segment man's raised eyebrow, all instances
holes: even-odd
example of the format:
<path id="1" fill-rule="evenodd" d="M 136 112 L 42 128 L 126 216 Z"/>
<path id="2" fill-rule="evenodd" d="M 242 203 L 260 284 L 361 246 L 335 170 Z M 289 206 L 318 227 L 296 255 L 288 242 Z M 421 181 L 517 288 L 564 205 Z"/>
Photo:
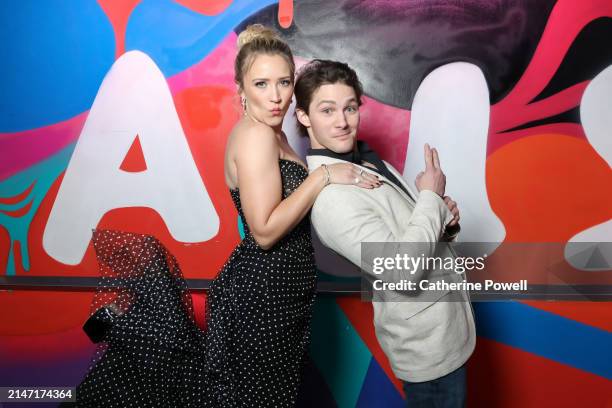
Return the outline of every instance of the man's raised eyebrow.
<path id="1" fill-rule="evenodd" d="M 320 101 L 317 105 L 318 106 L 324 103 L 336 104 L 336 102 L 331 100 L 324 100 Z"/>

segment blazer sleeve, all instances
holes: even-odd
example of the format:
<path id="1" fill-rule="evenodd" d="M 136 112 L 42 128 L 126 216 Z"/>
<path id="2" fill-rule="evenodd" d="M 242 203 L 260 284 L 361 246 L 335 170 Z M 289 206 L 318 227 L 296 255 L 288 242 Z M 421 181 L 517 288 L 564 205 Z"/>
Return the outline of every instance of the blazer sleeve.
<path id="1" fill-rule="evenodd" d="M 385 219 L 373 198 L 366 192 L 350 192 L 331 185 L 319 195 L 312 209 L 311 220 L 314 228 L 322 243 L 372 275 L 372 264 L 366 261 L 362 263 L 361 242 L 375 242 L 384 243 L 384 248 L 377 247 L 376 254 L 364 254 L 364 260 L 370 259 L 374 256 L 393 256 L 400 251 L 415 257 L 422 256 L 431 256 L 435 253 L 436 244 L 441 238 L 446 224 L 452 219 L 452 215 L 441 198 L 433 192 L 426 190 L 421 191 L 411 215 L 405 219 Z M 391 281 L 399 279 L 421 280 L 423 269 L 409 273 L 405 271 L 398 271 L 376 278 Z"/>

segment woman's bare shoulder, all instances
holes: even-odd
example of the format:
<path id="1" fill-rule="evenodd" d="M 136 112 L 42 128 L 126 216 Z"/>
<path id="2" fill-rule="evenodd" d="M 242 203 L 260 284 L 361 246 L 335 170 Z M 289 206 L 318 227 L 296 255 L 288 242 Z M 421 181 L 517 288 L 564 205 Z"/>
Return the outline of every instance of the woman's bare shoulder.
<path id="1" fill-rule="evenodd" d="M 252 153 L 262 153 L 279 152 L 278 140 L 273 129 L 264 124 L 251 121 L 243 120 L 236 124 L 230 134 L 227 147 L 234 157 L 242 152 L 248 152 L 250 156 Z"/>

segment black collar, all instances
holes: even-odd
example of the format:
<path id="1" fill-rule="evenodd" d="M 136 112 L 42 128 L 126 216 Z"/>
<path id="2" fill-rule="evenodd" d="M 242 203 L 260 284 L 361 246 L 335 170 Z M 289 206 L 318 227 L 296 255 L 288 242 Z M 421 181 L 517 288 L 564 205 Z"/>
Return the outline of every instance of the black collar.
<path id="1" fill-rule="evenodd" d="M 411 197 L 411 195 L 400 181 L 391 173 L 375 151 L 370 148 L 364 141 L 357 141 L 353 150 L 346 153 L 336 153 L 329 149 L 308 149 L 307 156 L 324 156 L 350 162 L 361 166 L 363 161 L 370 163 L 376 167 L 374 170 L 392 182 L 408 195 Z"/>

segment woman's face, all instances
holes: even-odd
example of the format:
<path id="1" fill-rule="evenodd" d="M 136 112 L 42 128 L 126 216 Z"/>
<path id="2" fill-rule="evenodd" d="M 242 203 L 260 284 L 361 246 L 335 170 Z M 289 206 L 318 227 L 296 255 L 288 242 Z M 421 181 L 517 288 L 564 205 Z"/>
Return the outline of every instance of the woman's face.
<path id="1" fill-rule="evenodd" d="M 241 97 L 246 97 L 247 114 L 253 119 L 273 127 L 280 127 L 293 95 L 293 79 L 289 65 L 283 57 L 279 55 L 260 54 L 255 56 L 253 62 L 243 78 L 243 88 L 240 93 Z"/>
<path id="2" fill-rule="evenodd" d="M 321 85 L 314 93 L 309 107 L 309 113 L 298 111 L 298 120 L 307 127 L 311 142 L 312 148 L 326 148 L 338 153 L 345 153 L 353 150 L 360 118 L 358 101 L 354 89 L 342 83 Z"/>

